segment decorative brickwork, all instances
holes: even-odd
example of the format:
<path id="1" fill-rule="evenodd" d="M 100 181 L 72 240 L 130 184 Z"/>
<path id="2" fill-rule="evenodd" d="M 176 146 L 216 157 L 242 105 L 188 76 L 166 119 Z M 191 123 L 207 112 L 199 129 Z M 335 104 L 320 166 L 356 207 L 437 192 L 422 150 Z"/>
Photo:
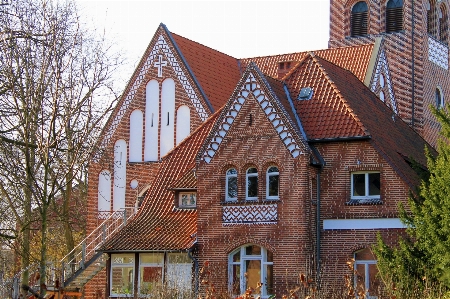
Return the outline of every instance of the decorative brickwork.
<path id="1" fill-rule="evenodd" d="M 301 149 L 289 131 L 288 127 L 284 123 L 279 114 L 280 113 L 270 102 L 262 88 L 251 73 L 246 80 L 239 94 L 233 102 L 231 108 L 222 122 L 219 129 L 215 134 L 203 155 L 203 159 L 208 163 L 212 160 L 217 150 L 220 146 L 229 129 L 232 125 L 242 106 L 246 101 L 250 95 L 256 98 L 260 106 L 264 111 L 267 117 L 271 122 L 286 147 L 294 158 L 301 154 Z"/>
<path id="2" fill-rule="evenodd" d="M 150 68 L 158 67 L 158 77 L 162 77 L 162 67 L 167 65 L 167 60 L 165 64 L 162 63 L 162 57 L 161 52 L 166 57 L 173 69 L 178 79 L 195 108 L 202 121 L 204 121 L 208 118 L 209 114 L 204 108 L 195 91 L 189 81 L 177 59 L 168 45 L 163 35 L 160 35 L 156 43 L 139 72 L 139 73 L 132 85 L 120 107 L 108 129 L 104 134 L 102 141 L 97 152 L 93 160 L 96 164 L 102 156 L 103 152 L 110 142 L 111 139 L 120 122 L 127 111 L 130 104 L 133 100 L 138 90 L 142 84 Z M 154 64 L 157 57 L 159 60 L 158 65 Z"/>
<path id="3" fill-rule="evenodd" d="M 256 223 L 265 224 L 275 223 L 278 219 L 277 204 L 264 205 L 258 204 L 248 204 L 244 205 L 236 206 L 237 205 L 229 206 L 227 205 L 223 206 L 222 219 L 224 224 L 258 224 Z"/>
<path id="4" fill-rule="evenodd" d="M 446 70 L 448 70 L 449 56 L 449 50 L 447 45 L 441 43 L 430 36 L 428 36 L 428 60 L 434 63 Z"/>

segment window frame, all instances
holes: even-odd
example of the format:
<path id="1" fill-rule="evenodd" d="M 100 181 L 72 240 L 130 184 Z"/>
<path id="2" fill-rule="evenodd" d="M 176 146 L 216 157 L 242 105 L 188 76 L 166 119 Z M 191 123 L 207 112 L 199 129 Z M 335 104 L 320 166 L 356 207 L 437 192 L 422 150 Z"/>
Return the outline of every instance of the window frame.
<path id="1" fill-rule="evenodd" d="M 281 197 L 279 196 L 280 188 L 280 174 L 279 169 L 276 165 L 272 165 L 268 167 L 266 173 L 266 199 L 271 200 L 277 200 Z M 278 184 L 277 195 L 272 195 L 272 196 L 269 194 L 270 190 L 270 177 L 272 177 L 273 176 L 278 176 Z M 268 171 L 272 168 L 276 168 L 278 170 L 275 172 L 270 172 Z"/>
<path id="2" fill-rule="evenodd" d="M 390 0 L 386 2 L 385 21 L 385 29 L 386 33 L 393 33 L 400 32 L 405 29 L 404 28 L 404 4 L 402 0 L 401 1 L 401 6 L 388 7 L 391 3 L 394 5 L 398 3 L 392 3 L 397 0 Z M 396 26 L 391 26 L 388 21 L 392 21 L 391 17 L 395 16 L 394 22 L 399 16 L 396 14 L 400 14 L 401 12 L 401 24 Z M 392 28 L 393 30 L 388 30 Z"/>
<path id="3" fill-rule="evenodd" d="M 350 195 L 351 200 L 358 200 L 358 201 L 367 199 L 371 199 L 380 200 L 381 198 L 381 171 L 376 171 L 370 170 L 372 171 L 354 171 L 350 173 L 351 179 L 351 187 L 350 191 L 351 193 L 351 197 Z M 378 195 L 369 195 L 369 180 L 368 178 L 370 173 L 378 173 L 380 176 L 380 194 Z M 353 195 L 354 193 L 354 175 L 356 174 L 365 174 L 365 179 L 364 183 L 365 185 L 365 195 L 363 196 L 358 195 L 358 196 Z"/>
<path id="4" fill-rule="evenodd" d="M 238 197 L 238 172 L 236 168 L 232 167 L 228 169 L 227 169 L 226 173 L 225 188 L 225 202 L 233 202 L 237 201 Z M 228 197 L 229 193 L 229 179 L 234 177 L 236 180 L 236 197 Z M 234 172 L 236 173 L 228 173 L 232 170 L 236 171 Z"/>
<path id="5" fill-rule="evenodd" d="M 439 109 L 444 108 L 445 104 L 445 102 L 444 95 L 440 86 L 437 86 L 435 92 L 435 104 L 437 109 Z M 438 98 L 438 94 L 439 96 L 439 101 Z"/>
<path id="6" fill-rule="evenodd" d="M 252 167 L 248 167 L 246 171 L 246 192 L 245 197 L 246 201 L 257 201 L 258 199 L 259 180 L 258 179 L 258 170 L 256 167 L 250 166 Z M 256 196 L 249 197 L 249 179 L 255 177 L 256 177 Z M 257 171 L 254 173 L 249 173 L 249 169 L 250 171 L 251 169 L 255 169 Z"/>
<path id="7" fill-rule="evenodd" d="M 269 251 L 265 248 L 256 244 L 246 244 L 232 251 L 228 256 L 228 284 L 229 292 L 232 293 L 234 280 L 233 279 L 233 266 L 237 264 L 240 268 L 239 279 L 240 290 L 240 294 L 231 294 L 234 296 L 238 296 L 245 293 L 247 286 L 247 280 L 245 276 L 246 270 L 246 261 L 260 261 L 260 282 L 264 282 L 263 283 L 260 294 L 261 298 L 269 298 L 272 294 L 267 294 L 267 289 L 265 281 L 267 281 L 267 266 L 272 266 L 272 275 L 271 279 L 273 283 L 273 254 L 272 256 L 272 260 L 270 263 L 268 260 L 268 253 Z M 260 247 L 261 251 L 261 255 L 247 255 L 245 249 L 250 246 L 256 246 Z M 239 262 L 233 262 L 233 256 L 239 252 Z"/>
<path id="8" fill-rule="evenodd" d="M 139 295 L 148 295 L 142 292 L 141 279 L 141 275 L 143 270 L 146 266 L 148 267 L 161 268 L 161 278 L 160 282 L 163 283 L 165 279 L 166 270 L 165 269 L 165 253 L 163 252 L 158 252 L 150 253 L 152 252 L 149 252 L 145 253 L 140 253 L 139 255 L 139 259 L 138 272 L 139 276 L 137 282 L 137 286 L 139 293 Z M 141 258 L 145 255 L 149 255 L 147 254 L 158 254 L 162 256 L 162 262 L 152 263 L 144 263 L 142 262 L 143 258 Z"/>
<path id="9" fill-rule="evenodd" d="M 109 274 L 110 284 L 109 288 L 110 290 L 110 296 L 113 297 L 119 297 L 134 296 L 135 290 L 134 291 L 135 271 L 135 265 L 136 261 L 135 254 L 133 253 L 124 253 L 120 254 L 111 254 L 111 269 Z M 118 293 L 114 292 L 113 283 L 113 269 L 118 268 L 130 268 L 131 266 L 131 279 L 130 286 L 131 284 L 131 289 L 130 293 L 126 293 L 124 292 Z M 125 257 L 132 258 L 132 262 L 126 263 L 114 263 L 114 258 L 120 256 Z"/>
<path id="10" fill-rule="evenodd" d="M 194 190 L 190 191 L 179 191 L 178 194 L 178 208 L 185 209 L 195 209 L 197 206 L 197 192 Z M 183 195 L 191 195 L 194 194 L 195 200 L 194 204 L 192 205 L 185 205 L 182 203 L 182 199 Z"/>
<path id="11" fill-rule="evenodd" d="M 352 5 L 350 12 L 350 36 L 353 37 L 360 37 L 365 36 L 369 34 L 369 20 L 370 22 L 369 13 L 369 6 L 366 1 L 358 1 Z M 366 7 L 366 11 L 355 11 L 356 6 L 360 4 L 360 3 L 364 3 Z M 356 24 L 355 22 L 356 21 L 355 17 L 357 16 L 360 18 Z M 360 28 L 355 26 L 360 25 Z M 365 22 L 365 29 L 364 26 L 364 20 Z"/>
<path id="12" fill-rule="evenodd" d="M 354 263 L 353 267 L 354 277 L 353 276 L 354 286 L 354 287 L 357 292 L 358 283 L 357 278 L 358 280 L 357 273 L 357 265 L 364 265 L 364 280 L 365 296 L 364 298 L 372 299 L 376 299 L 379 297 L 377 296 L 371 296 L 369 292 L 370 288 L 371 281 L 375 280 L 375 277 L 372 278 L 370 275 L 370 268 L 369 270 L 370 265 L 377 265 L 377 260 L 357 260 L 356 253 L 357 255 L 356 251 L 353 255 Z M 360 298 L 357 295 L 356 298 Z"/>

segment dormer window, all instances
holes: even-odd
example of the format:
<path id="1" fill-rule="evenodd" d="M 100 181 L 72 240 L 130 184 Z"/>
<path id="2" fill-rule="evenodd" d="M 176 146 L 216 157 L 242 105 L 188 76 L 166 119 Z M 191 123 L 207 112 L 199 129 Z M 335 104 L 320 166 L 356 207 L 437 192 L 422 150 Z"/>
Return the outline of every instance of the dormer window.
<path id="1" fill-rule="evenodd" d="M 194 191 L 191 191 L 187 192 L 179 192 L 179 197 L 178 195 L 179 201 L 179 208 L 195 208 L 196 206 L 196 192 Z"/>
<path id="2" fill-rule="evenodd" d="M 368 7 L 366 3 L 367 2 L 361 1 L 355 4 L 352 9 L 351 14 L 351 36 L 354 37 L 359 36 L 363 36 L 368 34 Z"/>
<path id="3" fill-rule="evenodd" d="M 402 30 L 403 30 L 403 1 L 401 0 L 389 0 L 386 7 L 386 31 L 387 33 L 398 32 Z"/>

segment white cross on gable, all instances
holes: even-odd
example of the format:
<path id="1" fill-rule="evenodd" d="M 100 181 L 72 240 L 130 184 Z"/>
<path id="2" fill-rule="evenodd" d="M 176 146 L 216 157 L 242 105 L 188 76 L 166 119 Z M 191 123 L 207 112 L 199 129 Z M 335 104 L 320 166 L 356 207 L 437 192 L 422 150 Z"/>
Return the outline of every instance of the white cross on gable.
<path id="1" fill-rule="evenodd" d="M 163 61 L 163 56 L 161 55 L 157 55 L 159 56 L 158 61 L 154 63 L 154 67 L 157 67 L 158 69 L 158 77 L 162 77 L 162 73 L 164 65 L 165 66 L 167 66 L 167 61 Z"/>

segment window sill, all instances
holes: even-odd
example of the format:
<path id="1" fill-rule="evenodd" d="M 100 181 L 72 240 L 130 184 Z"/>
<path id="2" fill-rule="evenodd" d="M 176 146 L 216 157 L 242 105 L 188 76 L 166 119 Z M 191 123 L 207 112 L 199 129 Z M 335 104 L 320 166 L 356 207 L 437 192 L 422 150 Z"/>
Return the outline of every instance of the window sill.
<path id="1" fill-rule="evenodd" d="M 350 199 L 347 203 L 346 201 L 346 205 L 382 205 L 383 203 L 383 201 L 379 198 L 364 198 L 362 199 Z"/>
<path id="2" fill-rule="evenodd" d="M 262 200 L 248 200 L 242 201 L 238 200 L 232 201 L 221 201 L 220 204 L 223 205 L 249 205 L 262 204 L 260 205 L 267 204 L 271 204 L 281 202 L 281 200 L 279 199 L 266 199 Z"/>
<path id="3" fill-rule="evenodd" d="M 197 207 L 196 206 L 192 207 L 188 207 L 178 206 L 180 207 L 175 207 L 176 210 L 195 210 Z"/>

